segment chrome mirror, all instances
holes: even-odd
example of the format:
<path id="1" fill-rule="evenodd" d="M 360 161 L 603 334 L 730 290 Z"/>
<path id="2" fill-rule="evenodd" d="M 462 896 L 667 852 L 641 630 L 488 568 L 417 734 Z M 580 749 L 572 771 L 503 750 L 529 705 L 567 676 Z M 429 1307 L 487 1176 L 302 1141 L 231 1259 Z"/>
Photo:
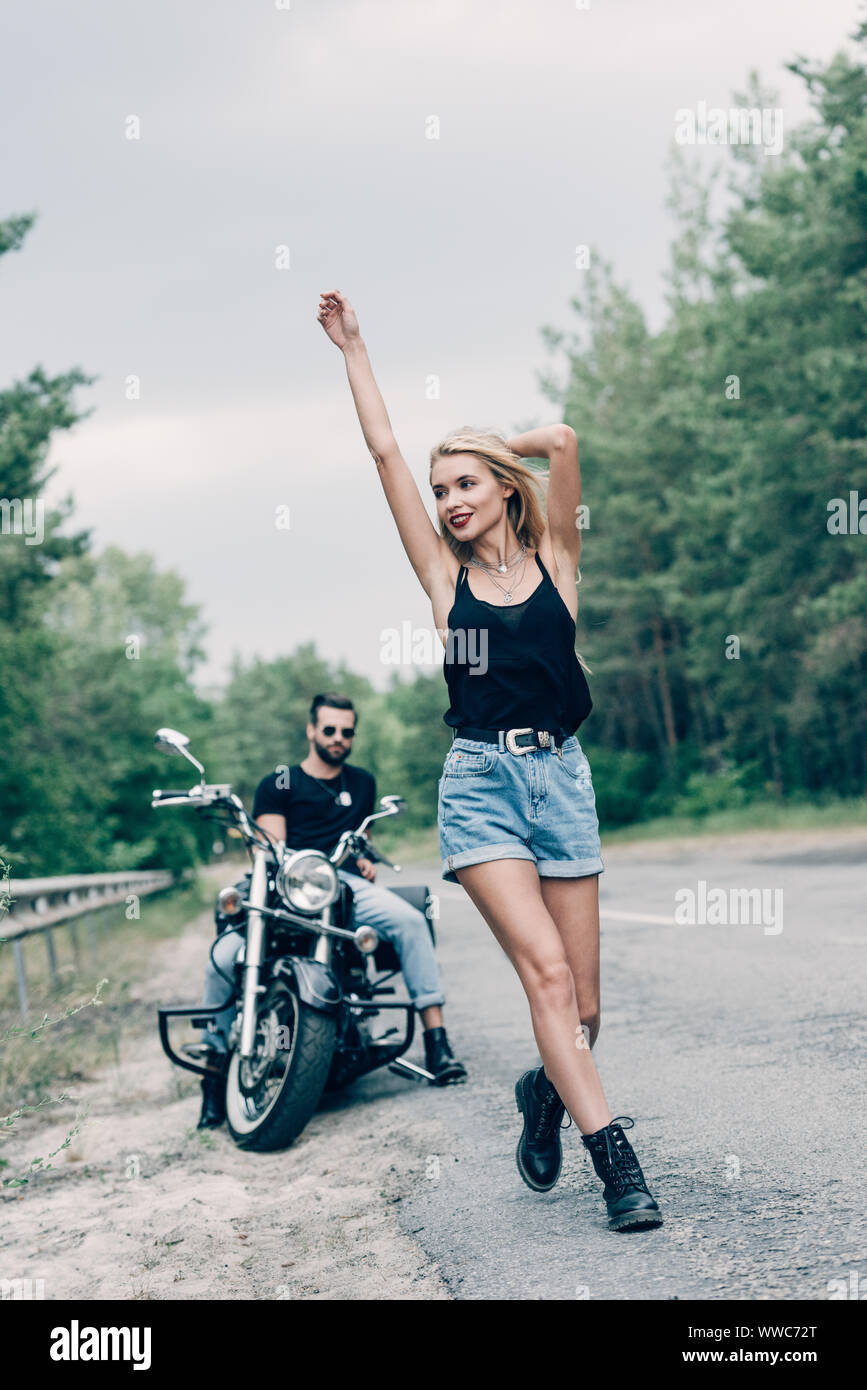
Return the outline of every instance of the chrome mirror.
<path id="1" fill-rule="evenodd" d="M 172 754 L 178 754 L 184 756 L 200 773 L 204 785 L 204 766 L 188 752 L 189 738 L 181 732 L 166 727 L 158 730 L 154 737 L 154 745 L 161 751 Z"/>
<path id="2" fill-rule="evenodd" d="M 189 738 L 180 732 L 166 727 L 158 730 L 154 736 L 154 744 L 161 752 L 172 754 L 182 754 L 184 749 L 189 746 Z"/>

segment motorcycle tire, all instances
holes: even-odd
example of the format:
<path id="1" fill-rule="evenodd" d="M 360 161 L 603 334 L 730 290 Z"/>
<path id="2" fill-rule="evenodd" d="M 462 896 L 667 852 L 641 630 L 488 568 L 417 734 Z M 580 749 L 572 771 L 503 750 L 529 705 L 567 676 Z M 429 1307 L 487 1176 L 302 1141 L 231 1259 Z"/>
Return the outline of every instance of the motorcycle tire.
<path id="1" fill-rule="evenodd" d="M 282 980 L 272 985 L 258 1016 L 257 1053 L 245 1067 L 236 1050 L 231 1056 L 226 1079 L 226 1108 L 227 1126 L 236 1146 L 248 1151 L 269 1152 L 289 1147 L 304 1129 L 317 1108 L 332 1064 L 336 1035 L 335 1016 L 322 1013 L 301 1002 L 293 986 Z M 291 1006 L 293 1017 L 292 1039 L 284 1072 L 276 1083 L 276 1088 L 260 1106 L 253 1083 L 257 1063 L 263 1067 L 268 1054 L 258 1045 L 267 1035 L 267 1020 L 285 1016 Z"/>

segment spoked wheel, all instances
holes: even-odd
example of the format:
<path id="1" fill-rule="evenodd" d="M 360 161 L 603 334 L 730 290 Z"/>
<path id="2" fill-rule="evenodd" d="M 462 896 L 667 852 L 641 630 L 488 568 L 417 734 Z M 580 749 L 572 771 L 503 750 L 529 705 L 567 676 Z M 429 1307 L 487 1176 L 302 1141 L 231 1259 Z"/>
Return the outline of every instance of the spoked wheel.
<path id="1" fill-rule="evenodd" d="M 245 1150 L 272 1151 L 288 1147 L 299 1135 L 315 1111 L 330 1068 L 335 1044 L 336 1024 L 334 1017 L 317 1012 L 301 1002 L 292 983 L 284 980 L 274 981 L 260 1005 L 253 1056 L 242 1060 L 236 1050 L 232 1055 L 227 1073 L 226 1096 L 227 1125 L 236 1144 Z"/>

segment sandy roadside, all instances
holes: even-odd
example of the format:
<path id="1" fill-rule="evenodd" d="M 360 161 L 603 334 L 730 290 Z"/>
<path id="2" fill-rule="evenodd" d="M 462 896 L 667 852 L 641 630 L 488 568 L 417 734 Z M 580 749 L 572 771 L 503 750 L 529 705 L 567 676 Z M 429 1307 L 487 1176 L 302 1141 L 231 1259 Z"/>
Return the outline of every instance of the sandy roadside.
<path id="1" fill-rule="evenodd" d="M 387 1074 L 326 1103 L 291 1150 L 264 1156 L 238 1151 L 225 1130 L 196 1132 L 200 1095 L 196 1076 L 172 1067 L 161 1050 L 155 1028 L 123 1036 L 119 1063 L 74 1088 L 75 1099 L 87 1113 L 79 1134 L 27 1188 L 2 1194 L 3 1235 L 0 1278 L 42 1280 L 45 1299 L 448 1299 L 450 1295 L 435 1266 L 398 1227 L 395 1211 L 403 1195 L 425 1179 L 425 1156 L 439 1141 L 435 1106 L 422 1102 L 428 1089 Z M 202 967 L 213 933 L 213 917 L 205 912 L 174 941 L 157 946 L 149 980 L 131 992 L 133 998 L 152 1004 L 198 998 Z M 5 1175 L 25 1170 L 34 1155 L 50 1153 L 65 1139 L 74 1111 L 68 1107 L 20 1122 L 20 1136 L 4 1145 Z"/>

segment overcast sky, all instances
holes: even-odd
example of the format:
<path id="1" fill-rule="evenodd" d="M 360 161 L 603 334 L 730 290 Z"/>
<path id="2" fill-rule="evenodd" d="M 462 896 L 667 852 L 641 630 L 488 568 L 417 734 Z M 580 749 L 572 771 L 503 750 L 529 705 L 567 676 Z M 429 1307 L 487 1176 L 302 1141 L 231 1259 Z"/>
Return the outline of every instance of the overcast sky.
<path id="1" fill-rule="evenodd" d="M 809 114 L 802 85 L 781 66 L 798 53 L 823 60 L 846 43 L 862 7 L 854 0 L 596 0 L 422 0 L 82 0 L 21 0 L 3 6 L 3 217 L 33 210 L 39 218 L 22 251 L 3 258 L 0 380 L 22 379 L 37 362 L 54 374 L 78 366 L 99 379 L 77 397 L 95 413 L 52 446 L 53 494 L 73 492 L 76 524 L 93 528 L 95 544 L 149 552 L 185 578 L 209 625 L 209 659 L 200 683 L 219 684 L 233 652 L 270 657 L 312 638 L 328 658 L 343 658 L 383 688 L 393 668 L 382 663 L 382 633 L 389 628 L 433 629 L 429 607 L 404 554 L 354 414 L 342 359 L 315 320 L 319 290 L 337 287 L 351 298 L 400 444 L 433 515 L 427 477 L 428 449 L 449 430 L 466 422 L 512 431 L 555 418 L 538 388 L 537 373 L 552 366 L 538 328 L 573 324 L 568 300 L 581 288 L 575 245 L 596 246 L 641 302 L 654 329 L 664 321 L 663 278 L 672 227 L 665 209 L 666 165 L 679 107 L 729 106 L 753 67 L 778 93 L 786 130 Z M 703 147 L 694 158 L 730 161 L 726 149 Z M 128 377 L 140 378 L 140 400 L 126 399 Z M 289 507 L 289 529 L 274 525 L 278 507 Z M 429 377 L 439 377 L 440 399 L 427 399 Z M 277 266 L 278 247 L 289 247 L 289 268 Z M 582 574 L 592 584 L 591 546 Z"/>

